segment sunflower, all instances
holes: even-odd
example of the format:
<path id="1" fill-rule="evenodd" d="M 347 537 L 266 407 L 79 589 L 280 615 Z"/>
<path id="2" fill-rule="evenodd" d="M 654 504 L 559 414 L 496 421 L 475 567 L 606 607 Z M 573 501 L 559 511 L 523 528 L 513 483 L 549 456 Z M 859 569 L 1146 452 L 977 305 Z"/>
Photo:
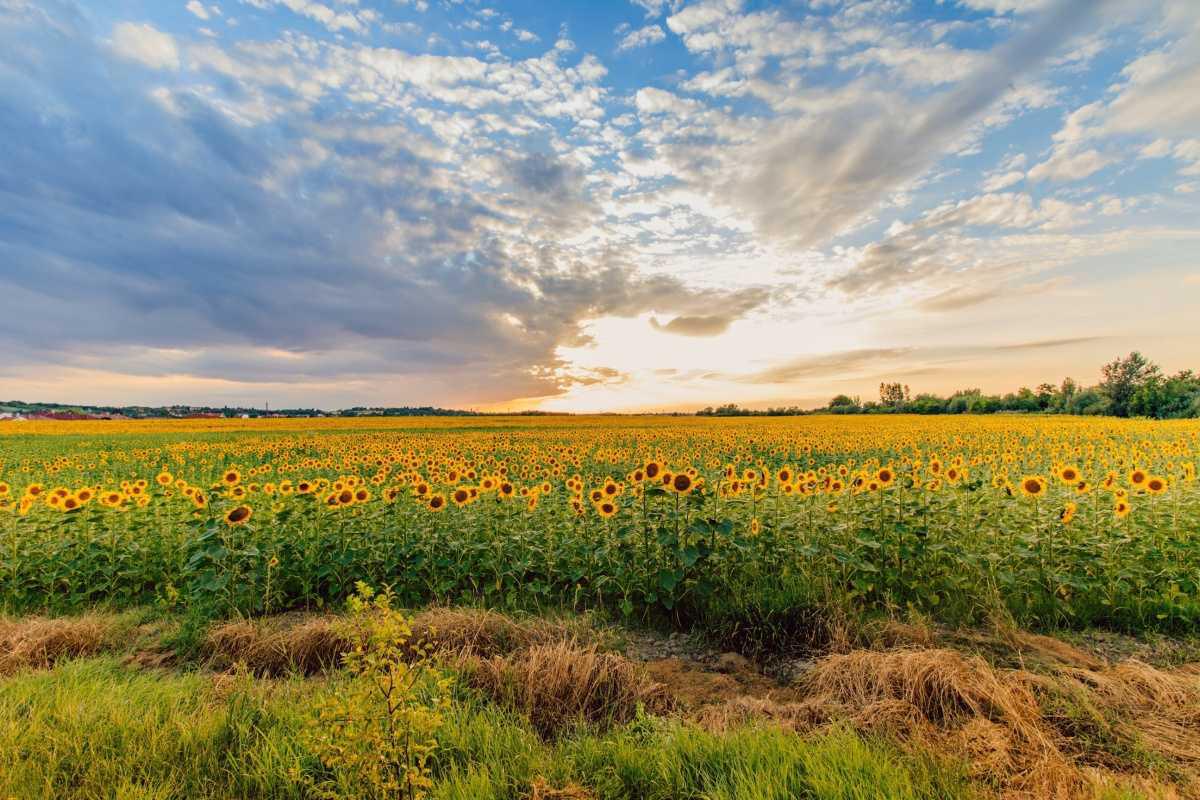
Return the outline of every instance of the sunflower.
<path id="1" fill-rule="evenodd" d="M 1091 491 L 1092 487 L 1086 480 L 1079 480 L 1074 487 L 1074 491 L 1079 495 L 1083 495 L 1087 494 Z"/>
<path id="2" fill-rule="evenodd" d="M 236 486 L 241 480 L 241 473 L 236 469 L 229 469 L 222 475 L 222 482 L 228 486 Z"/>
<path id="3" fill-rule="evenodd" d="M 1125 499 L 1118 499 L 1114 505 L 1114 514 L 1119 518 L 1124 518 L 1131 512 L 1132 508 L 1131 504 Z"/>
<path id="4" fill-rule="evenodd" d="M 603 518 L 611 518 L 618 512 L 619 508 L 615 502 L 610 500 L 605 500 L 595 505 L 599 515 Z"/>
<path id="5" fill-rule="evenodd" d="M 446 506 L 446 499 L 441 493 L 434 493 L 428 498 L 427 507 L 431 512 L 441 512 Z"/>
<path id="6" fill-rule="evenodd" d="M 1065 484 L 1072 484 L 1077 483 L 1080 479 L 1080 472 L 1078 468 L 1071 465 L 1059 467 L 1057 475 L 1061 482 Z"/>
<path id="7" fill-rule="evenodd" d="M 453 491 L 451 498 L 455 505 L 461 507 L 467 504 L 472 497 L 468 488 L 460 486 Z"/>
<path id="8" fill-rule="evenodd" d="M 348 506 L 354 504 L 355 500 L 355 492 L 348 488 L 345 488 L 340 491 L 335 492 L 334 495 L 339 506 Z"/>
<path id="9" fill-rule="evenodd" d="M 365 488 L 361 487 L 356 489 L 354 493 L 355 503 L 363 503 L 368 502 L 371 498 L 371 492 Z"/>
<path id="10" fill-rule="evenodd" d="M 1157 476 L 1150 476 L 1145 483 L 1145 487 L 1148 492 L 1152 494 L 1157 495 L 1164 493 L 1168 487 L 1168 482 L 1164 478 Z"/>
<path id="11" fill-rule="evenodd" d="M 513 496 L 515 489 L 514 485 L 510 482 L 506 481 L 502 481 L 498 489 L 499 495 L 503 498 L 510 498 Z"/>
<path id="12" fill-rule="evenodd" d="M 1078 508 L 1077 504 L 1073 502 L 1067 502 L 1064 507 L 1059 513 L 1059 518 L 1063 525 L 1068 525 L 1074 518 L 1077 512 Z"/>
<path id="13" fill-rule="evenodd" d="M 791 482 L 793 475 L 791 468 L 787 466 L 784 466 L 777 471 L 776 476 L 777 482 L 781 484 L 787 484 Z"/>
<path id="14" fill-rule="evenodd" d="M 1130 484 L 1136 488 L 1142 488 L 1149 476 L 1147 472 L 1139 468 L 1135 468 L 1129 473 L 1128 477 Z"/>
<path id="15" fill-rule="evenodd" d="M 761 531 L 761 523 L 757 517 L 753 517 L 750 523 L 749 532 L 751 536 L 757 536 Z"/>
<path id="16" fill-rule="evenodd" d="M 1028 475 L 1023 477 L 1020 483 L 1020 489 L 1023 495 L 1030 498 L 1035 498 L 1044 494 L 1046 490 L 1047 484 L 1046 479 L 1040 476 Z"/>
<path id="17" fill-rule="evenodd" d="M 878 484 L 880 488 L 886 488 L 891 486 L 895 480 L 895 472 L 889 467 L 882 467 L 875 473 L 875 480 Z"/>
<path id="18" fill-rule="evenodd" d="M 252 514 L 252 510 L 249 506 L 243 505 L 239 505 L 227 512 L 224 519 L 227 524 L 234 526 L 243 524 L 251 518 Z"/>
<path id="19" fill-rule="evenodd" d="M 165 470 L 157 475 L 155 479 L 160 486 L 166 487 L 171 485 L 174 480 L 173 476 Z"/>
<path id="20" fill-rule="evenodd" d="M 657 478 L 662 468 L 662 466 L 655 460 L 650 460 L 645 463 L 643 467 L 643 471 L 646 479 L 653 480 Z"/>
<path id="21" fill-rule="evenodd" d="M 671 487 L 674 491 L 680 494 L 689 494 L 694 485 L 692 477 L 685 472 L 674 475 L 672 480 Z"/>

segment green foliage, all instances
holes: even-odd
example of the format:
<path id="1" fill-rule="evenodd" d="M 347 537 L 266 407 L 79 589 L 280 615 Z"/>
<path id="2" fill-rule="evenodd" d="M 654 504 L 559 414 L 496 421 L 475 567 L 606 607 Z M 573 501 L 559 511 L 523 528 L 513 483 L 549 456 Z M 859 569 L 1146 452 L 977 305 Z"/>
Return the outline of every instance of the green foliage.
<path id="1" fill-rule="evenodd" d="M 327 766 L 323 746 L 313 747 L 311 726 L 315 711 L 362 682 L 350 677 L 258 683 L 243 675 L 217 683 L 202 674 L 169 674 L 126 669 L 110 658 L 64 664 L 52 671 L 19 675 L 0 682 L 0 797 L 53 797 L 57 800 L 98 800 L 102 798 L 271 798 L 275 800 L 308 800 L 334 789 L 343 797 L 368 798 L 379 795 L 361 773 Z M 521 719 L 492 707 L 475 705 L 466 694 L 439 714 L 445 719 L 436 729 L 438 759 L 429 763 L 427 797 L 443 800 L 524 800 L 536 781 L 552 786 L 580 785 L 601 800 L 641 800 L 779 798 L 910 800 L 973 796 L 961 765 L 926 755 L 901 754 L 894 746 L 840 730 L 807 739 L 773 728 L 744 728 L 717 735 L 680 723 L 644 717 L 608 733 L 587 732 L 546 743 Z"/>
<path id="2" fill-rule="evenodd" d="M 412 642 L 411 621 L 393 608 L 391 591 L 377 593 L 361 582 L 348 602 L 347 632 L 355 647 L 343 656 L 346 670 L 354 679 L 345 690 L 323 699 L 311 727 L 311 748 L 331 774 L 313 781 L 319 795 L 334 800 L 401 798 L 412 800 L 425 797 L 432 784 L 430 768 L 448 699 L 450 680 L 430 666 L 423 644 Z"/>

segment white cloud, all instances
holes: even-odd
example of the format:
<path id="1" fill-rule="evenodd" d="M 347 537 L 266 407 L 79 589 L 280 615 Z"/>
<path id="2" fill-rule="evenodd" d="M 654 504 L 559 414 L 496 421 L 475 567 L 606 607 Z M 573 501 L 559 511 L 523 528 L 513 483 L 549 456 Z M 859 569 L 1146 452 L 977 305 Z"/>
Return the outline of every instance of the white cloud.
<path id="1" fill-rule="evenodd" d="M 958 0 L 959 4 L 973 10 L 990 12 L 996 14 L 1003 14 L 1014 13 L 1021 14 L 1039 10 L 1047 6 L 1049 0 Z"/>
<path id="2" fill-rule="evenodd" d="M 1169 155 L 1171 151 L 1171 144 L 1169 140 L 1161 138 L 1155 140 L 1141 149 L 1139 153 L 1139 158 L 1159 158 Z"/>
<path id="3" fill-rule="evenodd" d="M 652 87 L 637 90 L 635 97 L 635 104 L 639 113 L 652 115 L 661 114 L 685 115 L 702 107 L 698 101 L 688 98 L 684 98 L 668 91 Z"/>
<path id="4" fill-rule="evenodd" d="M 1076 181 L 1087 177 L 1112 163 L 1113 159 L 1093 149 L 1076 152 L 1066 147 L 1056 147 L 1050 158 L 1030 169 L 1028 173 L 1028 179 L 1036 181 L 1048 180 L 1053 181 Z"/>
<path id="5" fill-rule="evenodd" d="M 140 62 L 155 69 L 177 70 L 180 64 L 179 51 L 174 38 L 169 34 L 158 30 L 151 25 L 128 22 L 116 24 L 113 30 L 112 41 L 115 51 L 123 57 Z"/>
<path id="6" fill-rule="evenodd" d="M 191 14 L 202 20 L 209 20 L 211 15 L 207 8 L 198 0 L 189 0 L 185 7 Z"/>
<path id="7" fill-rule="evenodd" d="M 665 40 L 666 34 L 659 25 L 649 25 L 632 31 L 625 35 L 616 48 L 621 51 L 652 45 Z"/>
<path id="8" fill-rule="evenodd" d="M 984 181 L 982 188 L 985 192 L 996 192 L 1014 185 L 1024 179 L 1025 173 L 1018 170 L 999 173 L 991 176 Z"/>
<path id="9" fill-rule="evenodd" d="M 273 6 L 282 6 L 296 14 L 312 19 L 325 27 L 332 32 L 347 30 L 357 33 L 364 33 L 367 29 L 367 21 L 372 15 L 366 12 L 336 11 L 329 7 L 311 0 L 242 0 L 254 7 L 265 10 Z"/>

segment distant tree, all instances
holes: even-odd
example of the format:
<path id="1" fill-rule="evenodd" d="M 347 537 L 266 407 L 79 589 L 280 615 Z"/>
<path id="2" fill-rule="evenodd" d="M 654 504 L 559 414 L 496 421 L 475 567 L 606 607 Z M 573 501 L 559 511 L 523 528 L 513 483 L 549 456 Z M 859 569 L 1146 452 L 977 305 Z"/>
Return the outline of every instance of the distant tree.
<path id="1" fill-rule="evenodd" d="M 1045 411 L 1054 403 L 1057 392 L 1055 385 L 1047 383 L 1041 383 L 1036 390 L 1036 396 L 1039 409 Z"/>
<path id="2" fill-rule="evenodd" d="M 938 414 L 945 413 L 948 401 L 936 395 L 927 393 L 923 393 L 917 395 L 908 405 L 906 410 L 911 413 L 922 414 Z"/>
<path id="3" fill-rule="evenodd" d="M 909 387 L 900 383 L 890 383 L 882 382 L 879 387 L 880 399 L 881 405 L 896 407 L 900 406 L 907 402 L 910 398 Z"/>
<path id="4" fill-rule="evenodd" d="M 1136 351 L 1132 351 L 1127 357 L 1117 359 L 1103 367 L 1100 388 L 1110 401 L 1112 414 L 1119 417 L 1129 416 L 1131 402 L 1135 394 L 1150 381 L 1158 377 L 1160 373 L 1159 368 Z"/>
<path id="5" fill-rule="evenodd" d="M 1130 400 L 1129 407 L 1130 415 L 1151 417 L 1161 419 L 1186 417 L 1194 415 L 1193 407 L 1196 400 L 1200 398 L 1200 379 L 1190 370 L 1186 370 L 1166 379 L 1158 373 L 1149 375 L 1136 390 Z"/>

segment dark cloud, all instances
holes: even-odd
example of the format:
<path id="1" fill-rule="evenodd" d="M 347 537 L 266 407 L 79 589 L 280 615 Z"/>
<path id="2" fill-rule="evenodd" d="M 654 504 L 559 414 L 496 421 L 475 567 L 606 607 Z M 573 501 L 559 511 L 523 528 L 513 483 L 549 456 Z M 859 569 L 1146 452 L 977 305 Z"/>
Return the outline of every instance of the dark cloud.
<path id="1" fill-rule="evenodd" d="M 685 336 L 698 337 L 710 337 L 719 335 L 727 331 L 734 318 L 726 315 L 719 314 L 702 316 L 682 316 L 676 317 L 665 324 L 660 324 L 656 318 L 651 317 L 650 324 L 656 330 Z"/>
<path id="2" fill-rule="evenodd" d="M 750 288 L 729 293 L 722 305 L 719 313 L 699 314 L 684 314 L 675 317 L 665 324 L 660 323 L 656 317 L 651 317 L 650 324 L 656 330 L 689 337 L 712 337 L 726 332 L 731 324 L 755 309 L 766 304 L 770 296 L 768 290 L 759 288 Z"/>
<path id="3" fill-rule="evenodd" d="M 425 394 L 393 398 L 397 402 L 482 402 L 558 393 L 573 382 L 621 379 L 603 372 L 572 375 L 556 358 L 558 346 L 582 342 L 581 323 L 602 315 L 633 316 L 649 311 L 701 316 L 736 308 L 745 314 L 766 300 L 765 293 L 698 290 L 666 276 L 644 277 L 616 254 L 582 255 L 543 238 L 532 256 L 495 235 L 496 225 L 542 220 L 548 232 L 580 225 L 593 211 L 578 171 L 548 156 L 527 156 L 512 167 L 513 193 L 500 205 L 460 181 L 414 136 L 395 136 L 393 126 L 330 109 L 320 121 L 329 132 L 322 137 L 310 118 L 249 122 L 229 116 L 227 95 L 188 91 L 113 54 L 72 5 L 51 1 L 58 13 L 6 13 L 0 11 L 0 147 L 0 345 L 7 354 L 3 370 L 14 376 L 30 365 L 96 369 L 130 375 L 182 375 L 265 383 L 405 380 Z"/>

